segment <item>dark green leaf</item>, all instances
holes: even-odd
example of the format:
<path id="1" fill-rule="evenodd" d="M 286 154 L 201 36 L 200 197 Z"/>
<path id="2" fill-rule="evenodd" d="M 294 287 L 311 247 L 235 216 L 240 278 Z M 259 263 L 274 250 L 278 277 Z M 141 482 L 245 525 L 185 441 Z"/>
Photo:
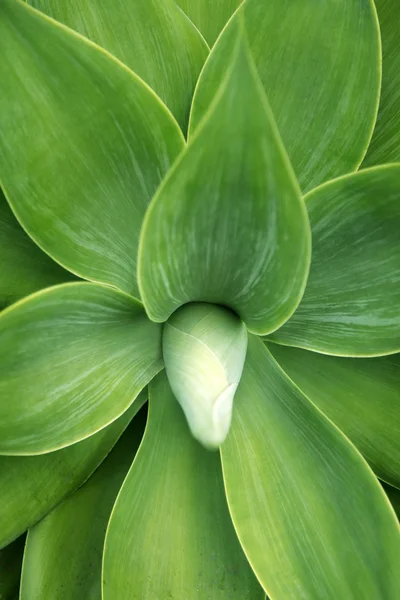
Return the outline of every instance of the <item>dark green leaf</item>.
<path id="1" fill-rule="evenodd" d="M 11 544 L 0 551 L 0 600 L 17 600 L 19 596 L 19 589 L 21 570 L 26 536 L 23 535 Z"/>

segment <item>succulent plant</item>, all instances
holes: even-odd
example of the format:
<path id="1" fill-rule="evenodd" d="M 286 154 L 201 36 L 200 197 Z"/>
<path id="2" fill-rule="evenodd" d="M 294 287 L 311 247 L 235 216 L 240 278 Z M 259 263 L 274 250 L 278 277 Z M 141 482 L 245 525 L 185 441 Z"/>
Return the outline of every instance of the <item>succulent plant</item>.
<path id="1" fill-rule="evenodd" d="M 177 0 L 28 0 L 0 0 L 0 309 L 0 549 L 0 598 L 16 598 L 25 531 L 20 600 L 338 600 L 397 600 L 400 596 L 400 535 L 395 512 L 400 506 L 400 59 L 398 40 L 400 9 L 390 0 L 365 0 Z"/>

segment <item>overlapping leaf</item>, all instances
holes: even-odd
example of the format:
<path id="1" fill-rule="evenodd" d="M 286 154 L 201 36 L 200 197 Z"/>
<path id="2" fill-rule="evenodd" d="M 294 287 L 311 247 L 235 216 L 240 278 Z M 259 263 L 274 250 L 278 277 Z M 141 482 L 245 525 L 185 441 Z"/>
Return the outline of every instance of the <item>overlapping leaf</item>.
<path id="1" fill-rule="evenodd" d="M 237 43 L 230 68 L 211 113 L 185 152 L 168 175 L 151 204 L 144 223 L 139 252 L 139 281 L 141 294 L 149 316 L 156 321 L 166 320 L 180 305 L 194 300 L 226 305 L 236 311 L 251 331 L 263 333 L 276 329 L 294 312 L 303 292 L 310 261 L 310 243 L 308 219 L 298 186 L 277 132 L 272 115 L 247 49 L 246 43 L 237 26 Z"/>
<path id="2" fill-rule="evenodd" d="M 92 473 L 108 454 L 132 418 L 147 399 L 143 393 L 122 416 L 110 425 L 86 440 L 58 451 L 42 455 L 17 457 L 0 456 L 0 548 L 5 546 L 30 527 L 36 523 L 70 494 L 74 492 Z"/>
<path id="3" fill-rule="evenodd" d="M 123 485 L 112 514 L 106 538 L 104 564 L 104 600 L 114 600 L 118 598 L 137 598 L 141 600 L 151 600 L 165 598 L 200 600 L 263 600 L 264 596 L 242 552 L 229 517 L 223 486 L 219 455 L 205 450 L 191 437 L 181 409 L 171 392 L 165 375 L 161 374 L 150 386 L 149 420 L 144 439 L 134 463 Z"/>
<path id="4" fill-rule="evenodd" d="M 4 92 L 0 96 L 0 177 L 4 190 L 17 217 L 34 240 L 57 261 L 84 278 L 114 285 L 137 296 L 136 273 L 137 242 L 144 212 L 157 187 L 184 144 L 180 129 L 163 104 L 143 82 L 120 63 L 98 47 L 18 1 L 4 0 L 0 3 L 0 78 Z"/>
<path id="5" fill-rule="evenodd" d="M 76 279 L 73 275 L 61 267 L 39 249 L 22 229 L 13 214 L 1 190 L 0 191 L 0 310 L 23 297 L 46 287 Z"/>
<path id="6" fill-rule="evenodd" d="M 269 344 L 270 351 L 289 376 L 313 403 L 325 413 L 350 439 L 364 456 L 378 477 L 400 488 L 400 354 L 372 359 L 355 359 L 327 356 L 321 354 L 274 344 Z"/>
<path id="7" fill-rule="evenodd" d="M 366 170 L 328 183 L 311 192 L 306 198 L 312 233 L 313 252 L 311 270 L 302 302 L 293 317 L 278 331 L 270 337 L 281 344 L 301 347 L 329 354 L 348 356 L 370 356 L 390 354 L 400 351 L 400 184 L 400 165 L 391 165 Z"/>
<path id="8" fill-rule="evenodd" d="M 400 161 L 400 145 L 399 141 L 400 133 L 400 38 L 399 34 L 400 26 L 400 3 L 392 0 L 374 0 L 378 13 L 382 42 L 382 70 L 382 86 L 378 117 L 372 140 L 363 164 L 366 167 L 380 164 Z"/>
<path id="9" fill-rule="evenodd" d="M 26 536 L 23 536 L 5 548 L 0 551 L 0 598 L 3 600 L 17 600 L 18 596 L 23 554 L 24 550 Z"/>
<path id="10" fill-rule="evenodd" d="M 202 33 L 210 46 L 212 46 L 223 28 L 237 8 L 239 7 L 243 0 L 218 0 L 218 3 L 214 0 L 175 0 L 176 2 L 189 17 Z"/>
<path id="11" fill-rule="evenodd" d="M 374 598 L 398 599 L 400 585 L 398 559 L 400 548 L 400 533 L 395 516 L 372 472 L 354 447 L 303 395 L 279 367 L 261 341 L 251 335 L 245 369 L 236 397 L 236 410 L 230 435 L 222 448 L 223 469 L 229 506 L 239 539 L 254 570 L 273 600 L 322 600 Z"/>
<path id="12" fill-rule="evenodd" d="M 80 598 L 87 600 L 101 600 L 101 568 L 105 533 L 110 514 L 116 497 L 137 450 L 143 433 L 146 415 L 139 414 L 132 422 L 114 449 L 85 485 L 48 515 L 29 532 L 25 553 L 20 596 L 21 600 L 76 600 Z"/>
<path id="13" fill-rule="evenodd" d="M 73 283 L 54 287 L 29 297 L 3 311 L 0 317 L 0 454 L 13 455 L 38 454 L 58 449 L 88 437 L 120 416 L 130 405 L 141 391 L 162 367 L 161 348 L 161 327 L 148 320 L 141 305 L 131 297 L 113 289 L 90 283 Z"/>
<path id="14" fill-rule="evenodd" d="M 28 0 L 28 3 L 89 38 L 117 57 L 148 83 L 170 109 L 185 130 L 195 83 L 208 53 L 208 49 L 205 41 L 190 21 L 177 7 L 173 0 L 115 0 L 109 1 L 87 0 Z"/>
<path id="15" fill-rule="evenodd" d="M 253 58 L 266 91 L 285 146 L 303 190 L 308 190 L 324 181 L 356 169 L 364 157 L 372 133 L 377 110 L 381 76 L 379 29 L 372 0 L 326 0 L 320 3 L 313 0 L 245 0 L 243 12 Z M 195 95 L 189 131 L 194 132 L 211 103 L 225 71 L 234 42 L 235 17 L 214 47 L 203 71 Z"/>

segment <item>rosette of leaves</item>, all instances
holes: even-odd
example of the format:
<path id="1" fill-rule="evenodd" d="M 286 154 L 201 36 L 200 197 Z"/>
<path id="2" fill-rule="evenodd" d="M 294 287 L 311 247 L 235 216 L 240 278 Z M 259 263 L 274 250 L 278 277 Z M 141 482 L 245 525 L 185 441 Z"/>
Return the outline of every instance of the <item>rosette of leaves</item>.
<path id="1" fill-rule="evenodd" d="M 20 593 L 21 600 L 131 599 L 272 600 L 398 600 L 400 593 L 398 506 L 400 481 L 400 167 L 400 66 L 398 35 L 400 12 L 394 0 L 369 0 L 218 0 L 115 0 L 111 2 L 67 0 L 0 0 L 0 305 L 0 562 L 0 597 L 16 598 L 23 542 L 19 537 L 27 530 Z"/>

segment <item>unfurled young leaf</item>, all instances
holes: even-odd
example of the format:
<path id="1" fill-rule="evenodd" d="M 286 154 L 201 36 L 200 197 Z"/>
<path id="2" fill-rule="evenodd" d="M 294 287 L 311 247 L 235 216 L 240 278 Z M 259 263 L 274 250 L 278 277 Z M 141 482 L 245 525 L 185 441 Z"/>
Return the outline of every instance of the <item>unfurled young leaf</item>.
<path id="1" fill-rule="evenodd" d="M 0 361 L 0 600 L 17 600 L 22 548 L 10 545 L 28 530 L 20 588 L 20 600 L 399 600 L 400 596 L 400 530 L 398 521 L 400 476 L 400 181 L 398 108 L 399 48 L 396 37 L 400 12 L 392 0 L 349 0 L 27 0 L 0 0 Z M 142 438 L 147 408 L 135 416 L 149 397 L 148 421 Z"/>

